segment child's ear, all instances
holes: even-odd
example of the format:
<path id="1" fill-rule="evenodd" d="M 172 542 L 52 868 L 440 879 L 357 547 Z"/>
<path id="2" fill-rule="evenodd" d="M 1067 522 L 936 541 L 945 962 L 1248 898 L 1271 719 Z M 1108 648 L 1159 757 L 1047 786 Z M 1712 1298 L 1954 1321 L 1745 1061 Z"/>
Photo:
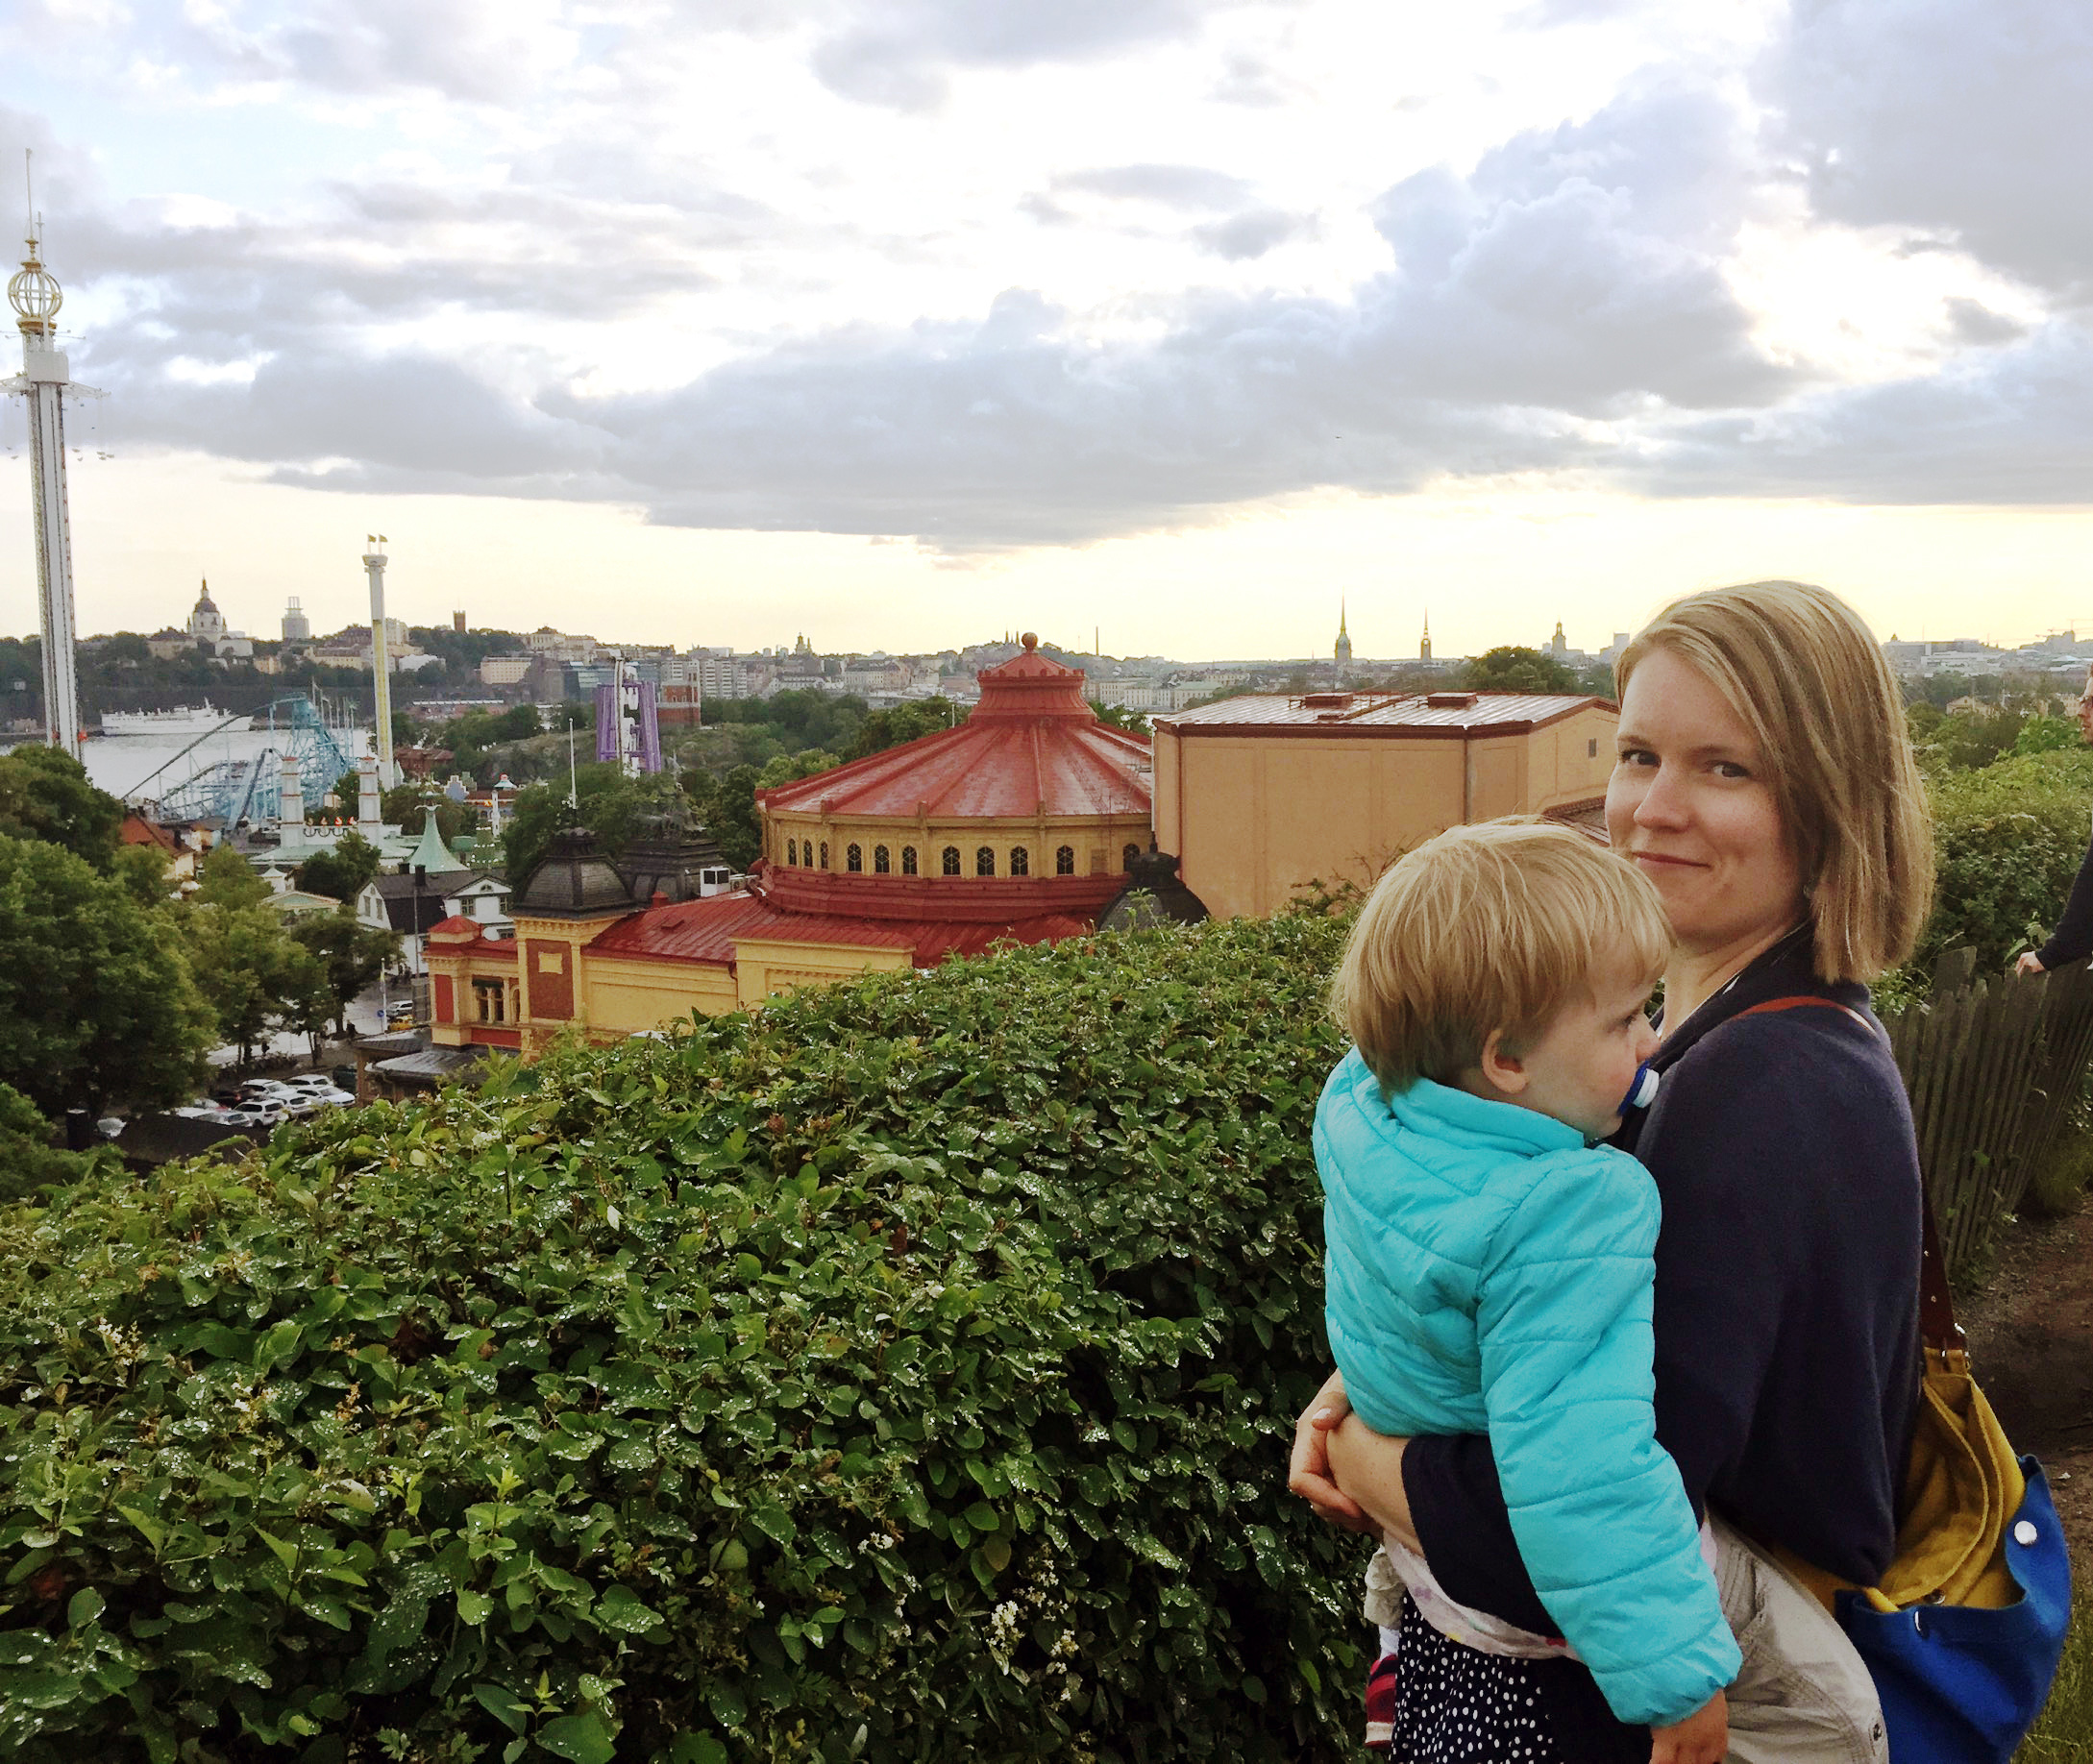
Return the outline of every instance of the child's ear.
<path id="1" fill-rule="evenodd" d="M 1501 1029 L 1492 1031 L 1484 1043 L 1479 1060 L 1480 1070 L 1490 1087 L 1507 1096 L 1519 1096 L 1531 1082 L 1520 1059 L 1508 1048 Z"/>

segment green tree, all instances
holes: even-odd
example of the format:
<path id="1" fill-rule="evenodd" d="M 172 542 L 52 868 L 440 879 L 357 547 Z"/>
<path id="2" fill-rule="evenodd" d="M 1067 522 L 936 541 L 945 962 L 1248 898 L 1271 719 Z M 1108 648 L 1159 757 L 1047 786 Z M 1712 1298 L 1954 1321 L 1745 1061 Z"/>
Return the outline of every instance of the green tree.
<path id="1" fill-rule="evenodd" d="M 326 984 L 325 968 L 311 952 L 293 941 L 280 914 L 271 905 L 212 903 L 199 896 L 183 907 L 180 919 L 182 934 L 198 987 L 215 1016 L 218 1041 L 237 1048 L 242 1065 L 277 1025 L 294 1026 L 291 1021 Z"/>
<path id="2" fill-rule="evenodd" d="M 643 818 L 661 813 L 678 802 L 680 792 L 675 780 L 662 773 L 629 780 L 613 762 L 590 762 L 576 769 L 576 807 L 569 809 L 565 789 L 556 784 L 529 785 L 519 793 L 503 829 L 506 876 L 518 886 L 542 855 L 555 831 L 574 824 L 586 827 L 596 835 L 600 851 L 614 860 L 635 835 Z"/>
<path id="3" fill-rule="evenodd" d="M 745 870 L 754 864 L 762 849 L 760 812 L 756 800 L 757 792 L 817 774 L 841 763 L 836 754 L 819 749 L 804 749 L 796 753 L 776 755 L 761 769 L 739 766 L 722 779 L 696 774 L 686 787 L 707 831 L 735 870 Z"/>
<path id="4" fill-rule="evenodd" d="M 1562 661 L 1538 649 L 1521 646 L 1500 646 L 1469 660 L 1464 674 L 1464 686 L 1472 691 L 1556 694 L 1573 693 L 1581 690 L 1578 674 Z"/>
<path id="5" fill-rule="evenodd" d="M 53 1126 L 22 1092 L 0 1083 L 0 1205 L 26 1199 L 39 1192 L 71 1186 L 93 1166 L 94 1158 L 58 1150 L 51 1144 Z"/>
<path id="6" fill-rule="evenodd" d="M 761 785 L 762 772 L 754 765 L 739 765 L 720 778 L 698 772 L 687 776 L 685 785 L 703 825 L 734 870 L 747 870 L 761 853 L 761 826 L 753 794 Z"/>
<path id="7" fill-rule="evenodd" d="M 843 751 L 846 761 L 861 758 L 925 736 L 951 728 L 964 719 L 955 703 L 940 696 L 869 712 Z"/>
<path id="8" fill-rule="evenodd" d="M 24 744 L 0 756 L 0 834 L 54 844 L 71 852 L 107 876 L 114 868 L 124 809 L 120 800 L 89 783 L 85 767 L 72 756 L 51 747 Z"/>
<path id="9" fill-rule="evenodd" d="M 214 1040 L 212 1017 L 164 914 L 143 908 L 122 884 L 98 875 L 87 863 L 55 845 L 0 836 L 0 947 L 9 953 L 0 969 L 0 1083 L 11 1085 L 54 1118 L 71 1106 L 99 1110 L 110 1104 L 168 1105 L 186 1099 L 203 1079 L 206 1054 Z"/>
<path id="10" fill-rule="evenodd" d="M 1100 721 L 1108 726 L 1139 734 L 1148 734 L 1151 728 L 1150 720 L 1146 714 L 1120 706 L 1112 706 L 1096 699 L 1090 701 L 1091 707 Z"/>
<path id="11" fill-rule="evenodd" d="M 229 844 L 219 843 L 207 853 L 197 867 L 198 888 L 193 898 L 198 902 L 232 908 L 258 906 L 270 900 L 271 891 L 241 853 Z"/>
<path id="12" fill-rule="evenodd" d="M 377 873 L 382 861 L 379 848 L 359 833 L 350 829 L 328 850 L 318 851 L 295 871 L 298 886 L 303 890 L 345 902 L 351 901 Z"/>
<path id="13" fill-rule="evenodd" d="M 290 937 L 319 961 L 324 970 L 337 1034 L 348 1034 L 347 1008 L 377 978 L 387 961 L 400 955 L 400 939 L 394 932 L 374 930 L 357 922 L 348 901 L 333 915 L 312 915 L 300 919 L 290 928 Z"/>
<path id="14" fill-rule="evenodd" d="M 2019 730 L 2011 750 L 2017 758 L 2042 752 L 2075 749 L 2083 744 L 2083 738 L 2076 722 L 2068 717 L 2038 716 L 2031 718 Z"/>

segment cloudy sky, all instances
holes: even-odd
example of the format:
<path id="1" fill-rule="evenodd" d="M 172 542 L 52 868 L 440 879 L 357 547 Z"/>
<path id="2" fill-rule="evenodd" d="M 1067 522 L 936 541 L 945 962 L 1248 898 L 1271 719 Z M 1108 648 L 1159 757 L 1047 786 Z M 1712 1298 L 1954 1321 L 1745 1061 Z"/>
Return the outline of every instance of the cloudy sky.
<path id="1" fill-rule="evenodd" d="M 232 621 L 270 635 L 290 593 L 327 628 L 359 615 L 363 533 L 390 535 L 394 612 L 653 641 L 909 649 L 1037 628 L 1068 646 L 1197 658 L 1326 650 L 1342 596 L 1361 654 L 1412 654 L 1426 612 L 1441 654 L 1548 634 L 1594 649 L 1684 588 L 1760 575 L 1805 576 L 1847 592 L 1884 633 L 2021 638 L 2093 616 L 2093 11 L 2078 0 L 12 0 L 0 11 L 0 215 L 20 209 L 19 149 L 35 148 L 46 260 L 62 282 L 74 375 L 108 393 L 73 416 L 72 501 L 83 632 L 179 621 L 204 575 Z M 20 404 L 0 413 L 0 630 L 37 622 Z"/>

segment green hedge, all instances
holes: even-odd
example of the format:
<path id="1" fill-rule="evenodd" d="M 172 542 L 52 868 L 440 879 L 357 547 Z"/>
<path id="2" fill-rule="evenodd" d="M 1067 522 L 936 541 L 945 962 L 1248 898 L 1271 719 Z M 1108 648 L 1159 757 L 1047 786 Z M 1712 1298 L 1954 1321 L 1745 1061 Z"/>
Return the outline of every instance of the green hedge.
<path id="1" fill-rule="evenodd" d="M 48 1209 L 0 1213 L 0 1752 L 22 1760 L 456 1759 L 1334 1759 L 1352 1751 L 1362 1632 L 1353 1613 L 1364 1545 L 1323 1529 L 1283 1492 L 1286 1439 L 1325 1361 L 1310 1112 L 1341 1043 L 1321 1006 L 1342 926 L 1297 919 L 1094 940 L 808 994 L 665 1041 L 564 1051 L 482 1091 L 283 1131 L 250 1169 L 181 1168 L 141 1186 L 98 1174 Z"/>
<path id="2" fill-rule="evenodd" d="M 1937 888 L 1933 914 L 1912 967 L 1922 974 L 1944 950 L 1969 945 L 1979 950 L 1981 971 L 2002 968 L 2018 948 L 2038 945 L 2058 918 L 2093 834 L 2093 751 L 2082 747 L 2010 758 L 1978 770 L 1941 772 L 1928 780 L 1935 820 Z"/>

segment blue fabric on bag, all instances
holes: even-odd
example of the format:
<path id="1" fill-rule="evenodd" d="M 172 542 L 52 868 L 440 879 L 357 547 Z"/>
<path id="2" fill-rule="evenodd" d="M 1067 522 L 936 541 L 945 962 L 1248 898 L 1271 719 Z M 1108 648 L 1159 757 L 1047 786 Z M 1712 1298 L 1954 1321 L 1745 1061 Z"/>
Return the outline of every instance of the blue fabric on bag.
<path id="1" fill-rule="evenodd" d="M 1942 1605 L 1881 1613 L 1854 1591 L 1837 1594 L 1837 1618 L 1870 1670 L 1880 1694 L 1892 1764 L 2007 1764 L 2046 1701 L 2058 1665 L 2071 1607 L 2071 1572 L 2063 1534 L 2041 1465 L 2031 1456 L 2018 1459 L 2028 1482 L 2024 1502 L 2007 1527 L 2005 1548 L 2008 1569 L 2024 1594 L 2019 1603 L 1996 1609 Z M 2035 1541 L 2024 1546 L 2014 1535 L 2024 1522 L 2035 1526 Z"/>

